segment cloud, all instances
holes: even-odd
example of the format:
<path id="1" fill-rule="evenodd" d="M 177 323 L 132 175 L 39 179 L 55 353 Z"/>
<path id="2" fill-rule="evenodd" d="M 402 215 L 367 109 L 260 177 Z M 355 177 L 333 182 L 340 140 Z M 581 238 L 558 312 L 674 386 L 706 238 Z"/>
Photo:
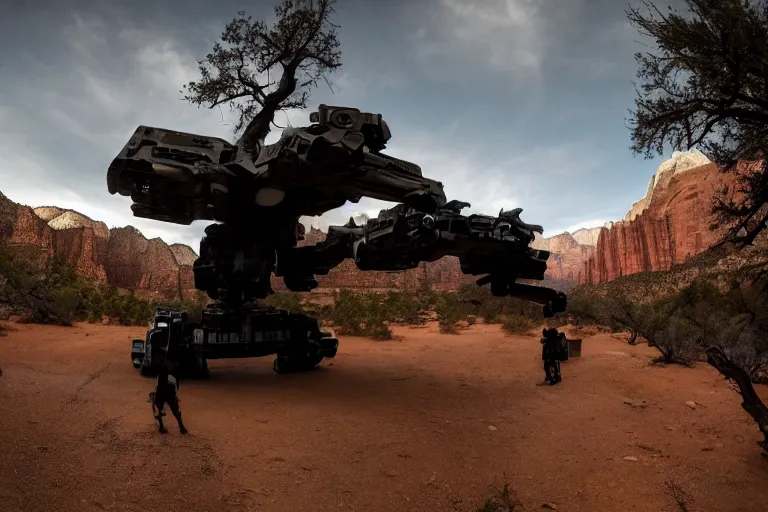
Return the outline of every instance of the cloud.
<path id="1" fill-rule="evenodd" d="M 532 0 L 443 0 L 442 5 L 446 12 L 445 21 L 449 29 L 448 33 L 458 42 L 472 46 L 478 51 L 484 53 L 491 68 L 502 71 L 539 73 L 544 46 L 544 21 L 540 15 L 539 3 Z"/>
<path id="2" fill-rule="evenodd" d="M 438 58 L 450 63 L 453 70 L 458 66 L 474 68 L 481 62 L 488 69 L 505 74 L 515 82 L 527 86 L 542 80 L 543 66 L 559 36 L 557 29 L 567 14 L 578 7 L 579 1 L 557 2 L 555 6 L 535 0 L 440 0 L 429 5 L 421 4 L 428 13 L 422 15 L 425 20 L 411 35 L 417 58 L 423 63 L 433 63 Z"/>
<path id="3" fill-rule="evenodd" d="M 625 100 L 612 90 L 595 86 L 574 93 L 570 80 L 615 80 L 623 62 L 619 43 L 629 37 L 615 11 L 604 17 L 584 0 L 522 1 L 441 0 L 433 2 L 359 4 L 355 1 L 339 6 L 339 14 L 351 16 L 341 21 L 345 68 L 332 76 L 333 93 L 323 84 L 312 92 L 311 107 L 321 103 L 352 106 L 384 114 L 394 135 L 387 152 L 420 165 L 425 175 L 443 182 L 447 197 L 472 203 L 467 213 L 497 214 L 500 209 L 523 207 L 523 221 L 544 225 L 548 235 L 588 222 L 583 219 L 621 218 L 632 201 L 643 196 L 652 165 L 631 163 L 623 152 L 628 143 L 614 133 L 622 131 Z M 183 12 L 170 15 L 171 8 L 160 1 L 146 18 L 105 2 L 43 23 L 37 14 L 30 14 L 29 34 L 13 33 L 24 42 L 13 65 L 19 72 L 0 83 L 0 188 L 10 199 L 35 206 L 51 204 L 75 209 L 112 226 L 133 225 L 148 235 L 197 246 L 206 221 L 187 227 L 135 218 L 129 210 L 130 199 L 106 193 L 106 169 L 139 124 L 233 139 L 234 114 L 227 109 L 196 108 L 181 100 L 180 86 L 199 77 L 196 60 L 207 53 L 227 20 L 206 15 L 214 10 L 229 18 L 240 6 L 216 7 L 192 0 Z M 365 198 L 319 217 L 301 219 L 308 225 L 344 224 L 351 217 L 374 216 L 392 204 Z M 275 121 L 280 126 L 307 125 L 310 110 L 279 113 Z M 580 60 L 594 63 L 591 68 L 567 68 Z M 620 112 L 614 121 L 605 106 L 610 102 Z M 276 141 L 281 131 L 274 128 L 267 141 Z M 407 15 L 409 20 L 382 24 L 382 19 L 396 20 Z M 602 59 L 592 59 L 598 48 Z M 566 72 L 552 74 L 561 65 Z"/>

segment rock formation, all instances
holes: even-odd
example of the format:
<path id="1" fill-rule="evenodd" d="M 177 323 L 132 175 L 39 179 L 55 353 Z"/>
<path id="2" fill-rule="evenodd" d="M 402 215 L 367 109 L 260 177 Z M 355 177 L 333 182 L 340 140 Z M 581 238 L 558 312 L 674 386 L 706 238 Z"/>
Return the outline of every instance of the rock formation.
<path id="1" fill-rule="evenodd" d="M 0 238 L 24 253 L 26 257 L 41 265 L 54 255 L 58 255 L 74 268 L 77 274 L 99 284 L 106 284 L 134 292 L 141 297 L 170 301 L 196 297 L 192 265 L 197 256 L 193 248 L 180 244 L 169 245 L 158 238 L 149 240 L 133 227 L 111 228 L 75 211 L 49 206 L 34 208 L 15 204 L 0 193 Z M 463 284 L 472 284 L 478 277 L 461 274 L 457 257 L 446 257 L 436 262 L 421 264 L 418 268 L 402 272 L 360 272 L 351 260 L 346 260 L 327 275 L 317 277 L 321 289 L 416 289 L 427 284 L 438 290 L 454 290 Z M 585 260 L 593 255 L 597 230 L 581 229 L 572 234 L 566 233 L 549 238 L 537 238 L 533 247 L 552 251 L 546 283 L 565 290 L 575 283 Z M 314 244 L 326 238 L 324 232 L 312 227 L 300 245 Z M 281 278 L 273 278 L 273 287 L 278 290 L 286 290 Z"/>
<path id="2" fill-rule="evenodd" d="M 536 248 L 550 251 L 550 255 L 545 276 L 549 282 L 559 284 L 559 288 L 567 288 L 576 283 L 580 272 L 585 262 L 594 255 L 595 244 L 584 243 L 597 238 L 601 228 L 581 229 L 573 234 L 565 233 L 548 238 L 535 240 L 532 246 Z"/>
<path id="3" fill-rule="evenodd" d="M 623 220 L 601 229 L 593 255 L 584 262 L 578 280 L 580 284 L 591 284 L 609 281 L 621 276 L 646 271 L 667 270 L 693 256 L 702 252 L 721 239 L 724 230 L 710 230 L 713 219 L 711 209 L 714 197 L 724 183 L 732 179 L 731 175 L 721 173 L 715 164 L 697 151 L 675 152 L 671 158 L 663 163 L 651 180 L 645 197 L 633 205 Z"/>
<path id="4" fill-rule="evenodd" d="M 110 229 L 102 222 L 95 221 L 77 212 L 56 207 L 41 207 L 33 209 L 23 205 L 17 205 L 0 193 L 0 238 L 35 263 L 43 266 L 53 255 L 58 255 L 74 268 L 75 272 L 97 284 L 105 284 L 132 291 L 141 297 L 172 301 L 197 297 L 192 272 L 192 263 L 196 257 L 194 251 L 187 246 L 176 244 L 169 246 L 159 238 L 148 240 L 139 231 L 132 227 Z"/>

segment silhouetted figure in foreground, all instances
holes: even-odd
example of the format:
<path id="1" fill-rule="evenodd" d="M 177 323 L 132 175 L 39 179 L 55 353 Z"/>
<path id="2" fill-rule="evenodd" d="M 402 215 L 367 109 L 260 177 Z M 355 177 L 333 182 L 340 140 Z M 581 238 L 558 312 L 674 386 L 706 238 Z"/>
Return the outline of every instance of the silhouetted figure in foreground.
<path id="1" fill-rule="evenodd" d="M 550 385 L 554 385 L 562 381 L 560 370 L 560 361 L 562 358 L 562 348 L 565 336 L 564 333 L 560 333 L 554 328 L 542 330 L 543 336 L 541 340 L 542 346 L 542 360 L 544 361 L 545 379 Z"/>
<path id="2" fill-rule="evenodd" d="M 163 416 L 165 416 L 163 408 L 167 403 L 178 423 L 181 434 L 186 434 L 187 430 L 183 424 L 177 395 L 177 391 L 179 387 L 179 382 L 175 373 L 175 366 L 171 363 L 166 362 L 161 365 L 159 372 L 155 391 L 151 397 L 152 401 L 153 411 L 159 424 L 159 431 L 162 433 L 168 433 L 163 424 Z"/>

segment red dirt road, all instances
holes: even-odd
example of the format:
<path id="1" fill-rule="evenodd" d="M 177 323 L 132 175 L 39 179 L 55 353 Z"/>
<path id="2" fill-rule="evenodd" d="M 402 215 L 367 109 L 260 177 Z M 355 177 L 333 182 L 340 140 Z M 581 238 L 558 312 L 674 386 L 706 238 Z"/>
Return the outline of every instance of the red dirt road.
<path id="1" fill-rule="evenodd" d="M 181 406 L 190 434 L 182 437 L 170 415 L 170 434 L 158 434 L 147 398 L 154 381 L 141 377 L 129 362 L 130 338 L 143 337 L 142 329 L 81 325 L 71 328 L 16 325 L 0 342 L 0 511 L 118 511 L 434 511 L 473 510 L 489 492 L 489 485 L 510 481 L 528 510 L 538 510 L 547 502 L 561 511 L 680 511 L 664 482 L 674 482 L 685 493 L 690 511 L 765 511 L 768 506 L 768 462 L 760 457 L 757 428 L 740 408 L 738 395 L 706 364 L 693 369 L 648 366 L 653 351 L 644 346 L 630 347 L 605 334 L 584 339 L 582 357 L 562 364 L 564 382 L 556 387 L 544 386 L 538 337 L 507 337 L 495 326 L 477 325 L 457 336 L 438 334 L 434 327 L 397 330 L 404 339 L 388 342 L 342 337 L 338 357 L 312 373 L 278 376 L 271 371 L 272 358 L 213 361 L 210 381 L 181 381 Z"/>

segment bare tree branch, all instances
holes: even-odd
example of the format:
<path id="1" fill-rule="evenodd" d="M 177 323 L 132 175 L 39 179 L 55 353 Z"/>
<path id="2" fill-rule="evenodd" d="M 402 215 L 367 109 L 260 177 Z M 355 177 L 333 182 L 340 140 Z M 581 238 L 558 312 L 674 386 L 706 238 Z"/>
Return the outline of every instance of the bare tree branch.
<path id="1" fill-rule="evenodd" d="M 680 149 L 698 146 L 725 171 L 731 171 L 737 161 L 755 159 L 768 148 L 768 0 L 686 0 L 687 14 L 670 8 L 664 12 L 649 0 L 641 0 L 639 6 L 627 9 L 628 19 L 639 31 L 655 42 L 656 49 L 635 55 L 638 66 L 637 77 L 641 80 L 630 122 L 634 153 L 650 158 L 665 151 L 669 147 Z M 731 236 L 747 225 L 758 210 L 768 203 L 768 168 L 764 164 L 750 175 L 740 175 L 740 196 L 738 205 L 726 196 L 720 195 L 713 204 L 713 211 L 718 217 L 718 224 L 728 224 Z M 766 224 L 761 221 L 741 242 L 751 242 Z"/>
<path id="2" fill-rule="evenodd" d="M 278 111 L 294 108 L 305 108 L 311 90 L 321 78 L 330 85 L 328 74 L 341 66 L 341 53 L 335 25 L 330 22 L 335 0 L 283 0 L 275 9 L 275 22 L 270 28 L 262 21 L 254 21 L 242 12 L 226 26 L 220 41 L 215 44 L 211 53 L 198 63 L 201 78 L 184 86 L 184 99 L 195 105 L 211 108 L 227 103 L 239 114 L 234 129 L 235 134 L 243 133 L 238 142 L 239 146 L 256 155 L 260 150 Z M 278 81 L 270 82 L 271 71 L 279 65 L 283 73 Z"/>
<path id="3" fill-rule="evenodd" d="M 764 404 L 755 390 L 748 373 L 743 369 L 732 362 L 720 347 L 712 347 L 707 350 L 707 362 L 715 368 L 726 378 L 734 381 L 738 387 L 739 392 L 743 399 L 742 408 L 754 419 L 758 426 L 764 437 L 763 441 L 758 444 L 768 453 L 768 407 Z"/>

